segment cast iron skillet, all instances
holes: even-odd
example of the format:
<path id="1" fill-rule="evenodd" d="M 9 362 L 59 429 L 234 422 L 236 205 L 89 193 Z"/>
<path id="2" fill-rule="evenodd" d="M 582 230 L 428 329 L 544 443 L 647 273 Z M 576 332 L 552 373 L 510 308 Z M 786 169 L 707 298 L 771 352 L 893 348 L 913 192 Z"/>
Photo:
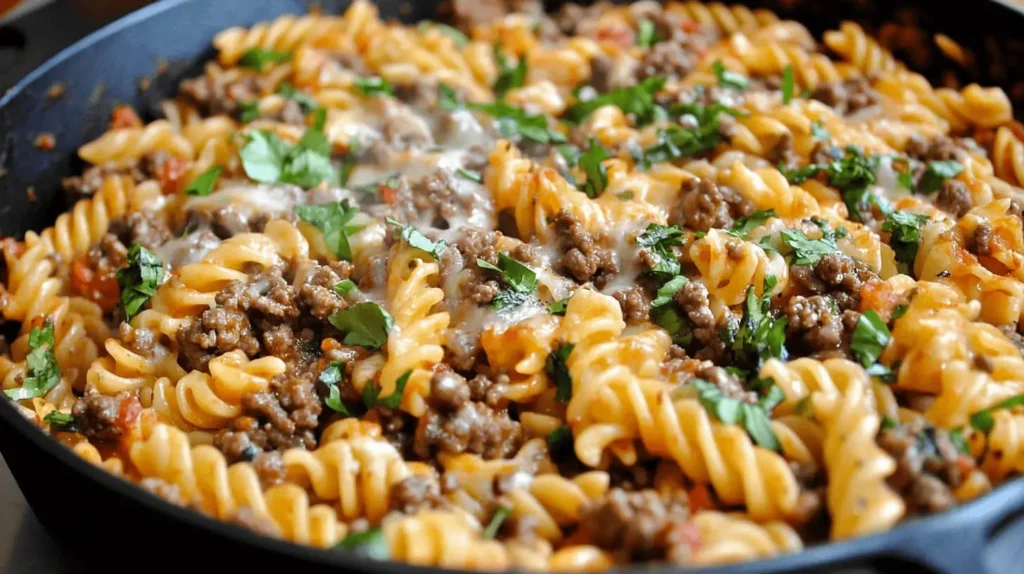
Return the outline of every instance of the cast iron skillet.
<path id="1" fill-rule="evenodd" d="M 0 181 L 0 236 L 20 236 L 25 230 L 46 228 L 65 207 L 58 180 L 82 168 L 74 153 L 79 144 L 101 135 L 113 104 L 128 102 L 148 112 L 185 77 L 199 74 L 202 61 L 211 57 L 210 40 L 221 29 L 307 10 L 303 0 L 165 0 L 135 13 L 95 33 L 57 55 L 0 98 L 0 133 L 4 134 L 0 165 L 8 172 Z M 367 571 L 413 573 L 424 569 L 393 563 L 378 562 L 344 551 L 327 552 L 260 537 L 248 531 L 163 502 L 81 460 L 21 417 L 8 401 L 0 400 L 0 448 L 27 500 L 53 537 L 89 566 L 106 570 L 207 571 L 214 566 L 260 571 Z M 1024 478 L 1005 485 L 985 497 L 932 518 L 910 521 L 889 532 L 842 543 L 817 546 L 796 555 L 713 570 L 721 574 L 792 572 L 938 571 L 943 573 L 1021 571 L 1021 561 L 995 561 L 987 553 L 991 546 L 1021 546 L 1024 530 L 1013 525 L 1024 513 Z M 861 0 L 790 0 L 768 5 L 787 17 L 798 18 L 817 33 L 849 17 L 876 29 L 884 22 L 914 23 L 930 32 L 944 32 L 975 52 L 974 66 L 956 72 L 966 80 L 1002 86 L 1013 93 L 1024 51 L 1014 36 L 1024 25 L 1024 15 L 1000 1 L 955 2 L 956 10 L 941 10 L 929 0 L 867 3 Z M 383 15 L 413 21 L 433 16 L 439 3 L 419 0 L 402 5 L 395 0 L 377 1 Z M 933 79 L 941 78 L 947 67 L 935 53 L 923 52 L 915 63 Z M 50 131 L 57 136 L 57 148 L 45 153 L 31 146 L 35 135 Z M 49 102 L 44 93 L 55 81 L 68 85 L 66 96 Z M 319 2 L 328 11 L 339 11 L 347 0 Z M 140 93 L 139 78 L 151 77 L 152 87 Z M 154 75 L 161 61 L 167 61 L 166 72 Z M 933 8 L 911 13 L 915 3 Z M 34 187 L 35 201 L 29 201 L 28 187 Z"/>

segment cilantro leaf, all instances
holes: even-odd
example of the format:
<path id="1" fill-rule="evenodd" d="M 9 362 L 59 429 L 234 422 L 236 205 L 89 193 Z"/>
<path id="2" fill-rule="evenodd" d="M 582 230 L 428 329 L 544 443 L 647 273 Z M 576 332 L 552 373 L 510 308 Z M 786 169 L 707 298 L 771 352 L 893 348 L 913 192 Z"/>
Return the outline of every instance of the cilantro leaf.
<path id="1" fill-rule="evenodd" d="M 499 265 L 495 266 L 482 259 L 477 258 L 477 265 L 481 268 L 499 273 L 507 287 L 493 300 L 492 305 L 499 310 L 518 306 L 525 302 L 529 295 L 535 291 L 537 283 L 536 273 L 527 266 L 503 253 L 498 253 Z"/>
<path id="2" fill-rule="evenodd" d="M 482 535 L 484 539 L 492 539 L 497 535 L 498 531 L 505 520 L 512 515 L 513 510 L 511 508 L 504 506 L 499 506 L 496 510 L 490 522 L 483 532 Z"/>
<path id="3" fill-rule="evenodd" d="M 505 56 L 500 45 L 495 45 L 494 50 L 494 58 L 498 65 L 498 76 L 492 88 L 495 94 L 498 99 L 503 99 L 510 90 L 521 87 L 525 84 L 527 69 L 527 61 L 525 56 L 520 57 L 515 65 L 512 65 Z"/>
<path id="4" fill-rule="evenodd" d="M 643 163 L 647 165 L 694 156 L 703 152 L 712 150 L 723 141 L 719 128 L 721 114 L 742 115 L 740 111 L 717 103 L 710 106 L 695 104 L 676 106 L 669 112 L 674 116 L 688 116 L 696 122 L 696 128 L 688 128 L 678 124 L 673 124 L 658 131 L 658 142 L 643 151 Z"/>
<path id="5" fill-rule="evenodd" d="M 545 370 L 548 375 L 556 384 L 556 398 L 559 402 L 566 403 L 571 399 L 572 393 L 572 381 L 567 362 L 568 358 L 576 345 L 572 343 L 563 343 L 554 350 L 550 352 L 547 358 Z"/>
<path id="6" fill-rule="evenodd" d="M 787 65 L 783 71 L 781 88 L 782 92 L 783 104 L 788 104 L 792 101 L 794 93 L 794 71 L 791 65 Z"/>
<path id="7" fill-rule="evenodd" d="M 786 229 L 781 232 L 782 241 L 793 250 L 790 255 L 791 263 L 797 265 L 815 265 L 822 257 L 838 252 L 837 240 L 846 234 L 843 227 L 836 231 L 829 230 L 824 223 L 820 223 L 823 227 L 823 236 L 818 239 L 811 239 L 801 231 L 796 229 Z"/>
<path id="8" fill-rule="evenodd" d="M 238 65 L 258 71 L 262 71 L 267 64 L 285 62 L 291 59 L 291 53 L 264 49 L 256 47 L 248 50 L 239 58 Z"/>
<path id="9" fill-rule="evenodd" d="M 650 48 L 661 40 L 657 32 L 655 24 L 650 19 L 643 19 L 638 24 L 638 28 L 635 42 L 636 46 L 644 48 Z"/>
<path id="10" fill-rule="evenodd" d="M 387 216 L 385 219 L 387 223 L 400 229 L 400 238 L 410 246 L 425 252 L 432 256 L 436 260 L 440 260 L 440 256 L 447 247 L 445 240 L 432 241 L 410 224 L 403 224 Z"/>
<path id="11" fill-rule="evenodd" d="M 346 335 L 343 340 L 345 344 L 361 346 L 370 349 L 377 349 L 386 343 L 389 331 L 394 328 L 394 321 L 391 315 L 381 306 L 372 302 L 361 302 L 331 314 L 327 320 Z"/>
<path id="12" fill-rule="evenodd" d="M 165 273 L 163 265 L 158 256 L 138 243 L 134 243 L 128 251 L 128 266 L 117 272 L 117 278 L 121 291 L 121 302 L 125 315 L 125 322 L 129 321 L 136 315 L 155 293 L 157 289 L 164 279 Z"/>
<path id="13" fill-rule="evenodd" d="M 318 107 L 317 102 L 307 93 L 298 89 L 292 84 L 288 82 L 282 82 L 275 91 L 279 94 L 298 103 L 304 112 L 308 114 Z"/>
<path id="14" fill-rule="evenodd" d="M 289 146 L 283 142 L 273 133 L 261 130 L 252 131 L 248 136 L 249 141 L 239 154 L 246 174 L 254 180 L 264 183 L 280 183 L 293 184 L 305 188 L 314 187 L 323 181 L 335 182 L 338 176 L 330 160 L 330 145 L 322 131 L 310 128 L 296 146 Z"/>
<path id="15" fill-rule="evenodd" d="M 786 319 L 773 317 L 771 313 L 771 293 L 777 284 L 777 278 L 768 275 L 765 280 L 762 297 L 758 297 L 753 286 L 749 287 L 743 304 L 743 315 L 735 331 L 722 340 L 731 340 L 730 346 L 736 363 L 740 365 L 758 365 L 769 358 L 786 359 L 788 355 L 785 345 L 785 335 Z"/>
<path id="16" fill-rule="evenodd" d="M 586 182 L 579 188 L 591 198 L 597 198 L 604 190 L 608 182 L 607 170 L 603 162 L 611 157 L 607 150 L 595 139 L 591 138 L 589 149 L 578 157 L 580 167 L 585 171 L 587 177 Z"/>
<path id="17" fill-rule="evenodd" d="M 902 317 L 908 311 L 908 306 L 904 304 L 900 304 L 895 307 L 892 313 L 892 320 L 894 321 Z"/>
<path id="18" fill-rule="evenodd" d="M 749 86 L 749 80 L 742 75 L 731 71 L 725 68 L 724 64 L 720 60 L 716 60 L 711 66 L 717 78 L 719 86 L 737 89 L 738 90 L 746 90 Z"/>
<path id="19" fill-rule="evenodd" d="M 905 211 L 894 211 L 888 215 L 882 226 L 881 230 L 890 232 L 890 245 L 893 249 L 901 273 L 908 273 L 913 267 L 921 240 L 920 227 L 930 219 L 927 215 L 920 215 Z"/>
<path id="20" fill-rule="evenodd" d="M 350 262 L 352 257 L 349 234 L 357 232 L 362 227 L 349 223 L 358 213 L 358 208 L 350 206 L 348 200 L 344 200 L 320 205 L 297 205 L 292 209 L 301 220 L 321 230 L 323 234 L 325 242 L 339 258 Z"/>
<path id="21" fill-rule="evenodd" d="M 566 298 L 561 300 L 551 303 L 548 308 L 548 312 L 553 315 L 563 316 L 566 314 L 567 306 L 570 298 Z"/>
<path id="22" fill-rule="evenodd" d="M 671 248 L 675 246 L 683 246 L 683 231 L 677 226 L 666 226 L 658 224 L 650 224 L 646 229 L 636 240 L 637 244 L 648 249 L 653 256 L 656 262 L 655 266 L 647 272 L 672 276 L 679 275 L 681 268 L 675 254 Z"/>
<path id="23" fill-rule="evenodd" d="M 759 210 L 747 216 L 742 217 L 736 220 L 731 228 L 727 233 L 745 239 L 747 239 L 750 232 L 763 225 L 769 220 L 777 216 L 773 208 L 766 210 Z"/>
<path id="24" fill-rule="evenodd" d="M 339 361 L 332 361 L 319 375 L 318 380 L 329 388 L 329 395 L 325 401 L 326 405 L 333 410 L 349 417 L 353 415 L 341 400 L 338 386 L 344 379 L 344 365 Z"/>
<path id="25" fill-rule="evenodd" d="M 526 139 L 540 143 L 561 143 L 567 140 L 561 132 L 549 128 L 548 118 L 543 114 L 533 115 L 528 113 L 523 109 L 504 102 L 497 102 L 493 103 L 468 103 L 466 108 L 486 114 L 495 118 L 497 128 L 502 137 L 516 141 Z"/>
<path id="26" fill-rule="evenodd" d="M 388 560 L 390 555 L 389 548 L 380 527 L 360 532 L 356 532 L 349 534 L 339 542 L 335 547 L 353 551 L 358 554 L 372 559 L 381 561 Z"/>
<path id="27" fill-rule="evenodd" d="M 418 26 L 418 30 L 421 34 L 428 30 L 433 29 L 452 39 L 457 47 L 463 47 L 469 43 L 469 38 L 463 33 L 457 29 L 449 25 L 430 21 L 423 21 Z"/>
<path id="28" fill-rule="evenodd" d="M 615 89 L 585 102 L 579 102 L 570 107 L 565 114 L 564 119 L 570 123 L 579 124 L 597 109 L 606 105 L 613 105 L 619 108 L 626 114 L 631 114 L 635 117 L 637 125 L 645 125 L 655 120 L 657 115 L 656 108 L 655 95 L 665 86 L 667 79 L 662 76 L 648 78 L 634 85 Z"/>
<path id="29" fill-rule="evenodd" d="M 970 417 L 970 423 L 972 427 L 987 435 L 992 431 L 995 423 L 993 413 L 998 410 L 1016 408 L 1014 407 L 1024 406 L 1024 394 L 1020 394 L 1009 398 L 997 404 L 990 407 L 974 413 Z"/>
<path id="30" fill-rule="evenodd" d="M 885 323 L 874 310 L 868 309 L 862 313 L 853 333 L 851 343 L 851 350 L 858 361 L 866 368 L 870 367 L 875 364 L 890 339 L 890 333 Z"/>
<path id="31" fill-rule="evenodd" d="M 900 172 L 897 177 L 897 181 L 900 186 L 909 191 L 914 192 L 915 186 L 913 179 L 913 175 L 909 172 Z"/>
<path id="32" fill-rule="evenodd" d="M 344 296 L 357 288 L 356 283 L 350 279 L 344 279 L 338 283 L 333 286 L 333 290 L 340 296 Z"/>
<path id="33" fill-rule="evenodd" d="M 680 275 L 671 279 L 658 289 L 656 297 L 651 303 L 651 308 L 657 308 L 669 304 L 673 299 L 676 294 L 685 284 L 689 282 L 688 278 L 682 275 Z"/>
<path id="34" fill-rule="evenodd" d="M 957 176 L 964 171 L 964 166 L 956 161 L 951 160 L 949 161 L 933 161 L 929 162 L 918 186 L 919 190 L 925 194 L 930 194 L 939 190 L 946 181 Z"/>
<path id="35" fill-rule="evenodd" d="M 377 404 L 392 409 L 399 409 L 404 393 L 406 387 L 413 371 L 410 369 L 403 373 L 396 381 L 396 386 L 394 392 L 387 397 L 377 400 Z"/>
<path id="36" fill-rule="evenodd" d="M 394 90 L 392 84 L 385 79 L 374 76 L 356 78 L 354 85 L 359 93 L 366 97 L 371 97 L 390 96 L 394 95 Z"/>
<path id="37" fill-rule="evenodd" d="M 555 150 L 566 160 L 566 165 L 570 168 L 576 167 L 578 164 L 580 156 L 580 149 L 571 144 L 562 144 L 555 146 Z"/>
<path id="38" fill-rule="evenodd" d="M 194 179 L 185 190 L 186 195 L 195 196 L 207 196 L 211 194 L 216 185 L 218 179 L 223 170 L 222 166 L 215 166 L 208 169 Z"/>
<path id="39" fill-rule="evenodd" d="M 800 185 L 811 179 L 815 178 L 823 169 L 821 165 L 813 164 L 798 168 L 789 168 L 780 162 L 778 169 L 791 185 Z"/>
<path id="40" fill-rule="evenodd" d="M 781 450 L 781 446 L 771 426 L 770 415 L 767 409 L 761 405 L 753 405 L 734 398 L 726 397 L 718 387 L 712 383 L 699 379 L 693 379 L 692 384 L 697 388 L 699 401 L 705 409 L 723 423 L 741 425 L 756 444 L 764 448 L 776 451 Z"/>
<path id="41" fill-rule="evenodd" d="M 53 410 L 44 417 L 43 421 L 51 426 L 53 430 L 64 432 L 81 432 L 75 423 L 75 417 L 70 413 L 64 413 L 57 410 Z"/>
<path id="42" fill-rule="evenodd" d="M 682 315 L 671 305 L 662 305 L 651 309 L 651 316 L 652 322 L 666 330 L 670 335 L 675 344 L 685 347 L 692 343 L 693 332 L 693 326 L 689 319 Z"/>
<path id="43" fill-rule="evenodd" d="M 42 325 L 33 327 L 29 337 L 29 352 L 26 358 L 27 371 L 21 387 L 4 390 L 5 394 L 13 400 L 19 400 L 42 397 L 60 383 L 60 368 L 55 356 L 53 349 L 55 342 L 54 328 L 52 320 L 48 319 Z"/>

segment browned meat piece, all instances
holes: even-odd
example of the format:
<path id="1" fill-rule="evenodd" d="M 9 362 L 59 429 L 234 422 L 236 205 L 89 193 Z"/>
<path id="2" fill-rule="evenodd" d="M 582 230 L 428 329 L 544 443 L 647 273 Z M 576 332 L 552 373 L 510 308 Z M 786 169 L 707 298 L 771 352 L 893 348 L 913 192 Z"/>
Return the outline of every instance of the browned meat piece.
<path id="1" fill-rule="evenodd" d="M 149 249 L 153 250 L 158 248 L 173 238 L 173 234 L 160 214 L 151 211 L 131 212 L 111 222 L 108 232 L 115 235 L 122 244 L 129 247 L 133 244 L 138 243 Z"/>
<path id="2" fill-rule="evenodd" d="M 115 396 L 110 396 L 98 394 L 88 394 L 75 402 L 72 408 L 72 414 L 79 429 L 89 439 L 99 442 L 113 443 L 120 439 L 124 432 L 121 411 L 124 401 L 129 400 L 128 392 L 123 392 Z"/>
<path id="3" fill-rule="evenodd" d="M 88 167 L 81 175 L 64 178 L 61 183 L 63 188 L 69 195 L 72 202 L 90 196 L 100 189 L 105 179 L 115 175 L 124 175 L 129 177 L 136 183 L 143 181 L 146 177 L 136 165 L 124 167 L 118 167 L 106 165 Z"/>
<path id="4" fill-rule="evenodd" d="M 791 265 L 790 272 L 792 283 L 812 295 L 830 295 L 840 310 L 854 310 L 859 307 L 861 286 L 867 282 L 879 281 L 878 276 L 864 264 L 840 253 L 824 255 L 814 266 Z"/>
<path id="5" fill-rule="evenodd" d="M 907 501 L 909 512 L 925 514 L 942 511 L 957 503 L 952 491 L 965 480 L 964 469 L 973 467 L 973 459 L 960 453 L 951 441 L 947 431 L 933 427 L 922 421 L 917 421 L 881 431 L 877 439 L 878 445 L 898 461 L 896 471 L 887 480 L 891 487 L 902 494 Z"/>
<path id="6" fill-rule="evenodd" d="M 622 310 L 624 318 L 628 324 L 639 324 L 649 321 L 649 302 L 646 297 L 642 287 L 636 285 L 627 289 L 616 292 L 613 296 L 619 304 Z"/>
<path id="7" fill-rule="evenodd" d="M 879 95 L 871 85 L 870 80 L 864 77 L 859 77 L 845 81 L 825 83 L 818 86 L 812 94 L 812 98 L 822 102 L 836 110 L 841 115 L 855 114 L 856 111 L 879 104 Z"/>
<path id="8" fill-rule="evenodd" d="M 591 536 L 592 542 L 603 548 L 614 551 L 629 560 L 656 560 L 664 558 L 668 544 L 669 531 L 685 522 L 689 515 L 688 502 L 684 494 L 665 498 L 653 490 L 630 492 L 615 488 L 602 498 L 588 503 L 583 509 L 580 528 Z"/>
<path id="9" fill-rule="evenodd" d="M 413 514 L 422 509 L 446 508 L 449 504 L 447 500 L 442 495 L 438 484 L 430 478 L 422 476 L 411 476 L 391 486 L 390 494 L 391 508 L 405 514 Z"/>
<path id="10" fill-rule="evenodd" d="M 603 287 L 619 270 L 611 249 L 607 248 L 608 238 L 602 235 L 592 236 L 583 226 L 575 216 L 568 212 L 562 211 L 554 219 L 555 228 L 565 254 L 560 262 L 559 268 L 565 276 L 572 278 L 581 283 L 592 281 L 599 288 Z"/>
<path id="11" fill-rule="evenodd" d="M 176 337 L 179 350 L 179 361 L 186 370 L 206 370 L 210 359 L 221 354 L 239 349 L 251 357 L 256 356 L 260 349 L 259 341 L 254 335 L 248 316 L 243 312 L 222 307 L 205 310 L 199 318 L 187 321 L 178 332 Z"/>
<path id="12" fill-rule="evenodd" d="M 943 183 L 936 196 L 935 206 L 953 215 L 958 218 L 966 214 L 974 205 L 973 197 L 964 182 L 957 180 L 950 180 Z"/>
<path id="13" fill-rule="evenodd" d="M 797 349 L 805 349 L 809 355 L 820 351 L 837 349 L 842 345 L 843 328 L 841 320 L 833 311 L 832 304 L 828 299 L 822 296 L 803 297 L 798 295 L 790 298 L 783 311 L 787 321 L 787 333 L 790 344 Z"/>
<path id="14" fill-rule="evenodd" d="M 692 230 L 705 232 L 713 228 L 728 228 L 732 226 L 734 219 L 748 215 L 755 211 L 753 203 L 727 186 L 720 186 L 709 180 L 701 179 L 691 179 L 684 183 L 677 206 L 673 212 L 671 222 Z"/>

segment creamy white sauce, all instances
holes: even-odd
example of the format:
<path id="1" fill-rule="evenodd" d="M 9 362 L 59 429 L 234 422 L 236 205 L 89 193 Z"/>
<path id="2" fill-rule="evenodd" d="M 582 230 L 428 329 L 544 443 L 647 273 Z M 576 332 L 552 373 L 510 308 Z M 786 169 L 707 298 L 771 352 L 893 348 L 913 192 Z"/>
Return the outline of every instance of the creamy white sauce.
<path id="1" fill-rule="evenodd" d="M 633 240 L 648 224 L 644 221 L 628 221 L 618 223 L 607 232 L 608 237 L 613 241 L 612 247 L 613 255 L 620 271 L 606 284 L 600 289 L 601 293 L 608 295 L 636 286 L 636 278 L 641 271 L 639 254 L 641 247 Z"/>
<path id="2" fill-rule="evenodd" d="M 220 245 L 220 240 L 208 230 L 201 229 L 180 237 L 172 239 L 156 249 L 155 253 L 163 263 L 173 270 L 189 264 L 199 262 L 210 251 Z"/>

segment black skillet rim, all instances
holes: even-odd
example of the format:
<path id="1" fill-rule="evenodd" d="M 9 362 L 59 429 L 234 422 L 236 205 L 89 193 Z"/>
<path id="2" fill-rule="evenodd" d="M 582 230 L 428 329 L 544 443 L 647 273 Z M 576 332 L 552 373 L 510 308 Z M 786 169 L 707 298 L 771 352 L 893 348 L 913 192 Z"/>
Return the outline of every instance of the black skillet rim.
<path id="1" fill-rule="evenodd" d="M 861 559 L 889 557 L 925 558 L 913 548 L 928 539 L 950 540 L 973 537 L 954 527 L 961 523 L 983 537 L 974 541 L 984 547 L 985 536 L 1024 503 L 1024 477 L 1008 482 L 972 501 L 935 516 L 909 520 L 888 531 L 846 541 L 825 543 L 809 547 L 798 553 L 727 566 L 684 570 L 691 572 L 710 574 L 743 574 L 757 572 L 802 571 L 829 566 L 838 566 Z M 196 529 L 217 535 L 246 546 L 257 546 L 290 558 L 320 566 L 354 567 L 362 571 L 405 573 L 418 572 L 438 572 L 443 570 L 389 561 L 375 561 L 353 552 L 338 550 L 328 551 L 261 536 L 251 531 L 169 503 L 87 462 L 46 434 L 18 412 L 15 405 L 6 400 L 0 400 L 0 417 L 33 447 L 59 460 L 76 474 L 83 475 L 118 495 L 127 497 L 152 512 L 171 517 Z M 55 67 L 100 41 L 180 5 L 200 0 L 161 0 L 127 15 L 95 31 L 56 54 L 26 76 L 0 98 L 0 112 L 4 111 L 12 101 Z M 676 566 L 633 566 L 616 568 L 615 571 L 676 572 L 684 569 Z M 1023 14 L 1022 8 L 1007 0 L 988 0 Z M 984 549 L 967 549 L 969 554 Z"/>

